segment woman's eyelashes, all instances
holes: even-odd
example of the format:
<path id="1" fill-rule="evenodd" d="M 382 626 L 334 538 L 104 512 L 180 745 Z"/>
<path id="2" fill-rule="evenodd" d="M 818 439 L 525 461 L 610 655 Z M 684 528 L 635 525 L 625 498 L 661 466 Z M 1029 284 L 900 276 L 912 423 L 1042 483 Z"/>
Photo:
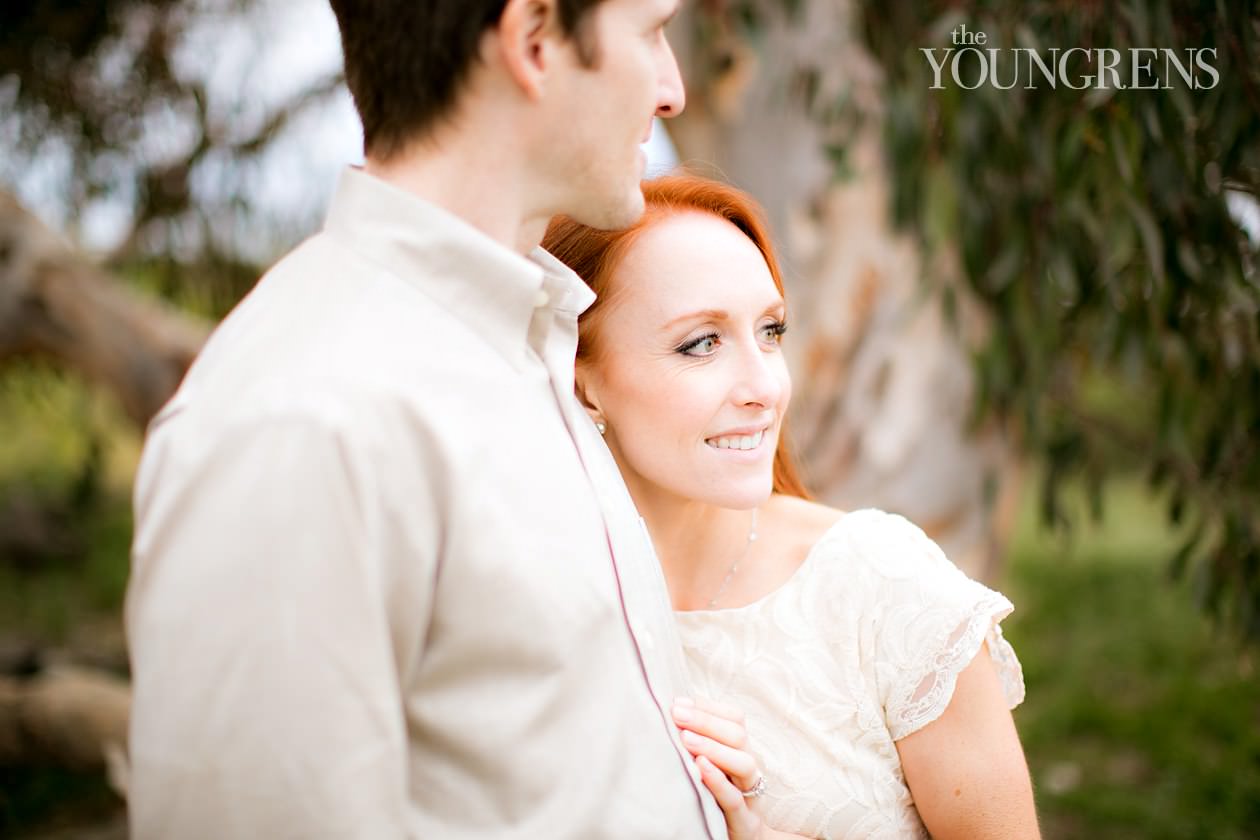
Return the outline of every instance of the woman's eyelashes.
<path id="1" fill-rule="evenodd" d="M 722 337 L 718 332 L 712 331 L 686 340 L 675 348 L 675 352 L 684 355 L 695 357 L 702 357 L 712 355 L 720 345 Z M 787 328 L 786 323 L 782 320 L 776 320 L 758 327 L 757 334 L 760 340 L 765 344 L 778 345 Z"/>
<path id="2" fill-rule="evenodd" d="M 686 341 L 676 348 L 676 352 L 684 355 L 695 356 L 704 356 L 712 354 L 716 349 L 720 339 L 719 333 L 710 332 Z"/>
<path id="3" fill-rule="evenodd" d="M 760 328 L 760 332 L 767 342 L 776 344 L 781 342 L 782 337 L 787 330 L 787 326 L 786 322 L 780 319 L 764 325 Z"/>

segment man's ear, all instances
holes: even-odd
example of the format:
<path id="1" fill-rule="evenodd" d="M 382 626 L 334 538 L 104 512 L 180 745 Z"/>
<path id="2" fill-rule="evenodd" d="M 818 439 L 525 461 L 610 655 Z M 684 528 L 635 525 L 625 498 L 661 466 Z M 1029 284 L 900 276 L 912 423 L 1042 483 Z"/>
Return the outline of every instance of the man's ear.
<path id="1" fill-rule="evenodd" d="M 556 0 L 507 0 L 498 24 L 498 48 L 501 59 L 511 78 L 517 83 L 528 98 L 536 100 L 541 97 L 547 72 L 557 57 L 555 48 L 565 41 Z"/>

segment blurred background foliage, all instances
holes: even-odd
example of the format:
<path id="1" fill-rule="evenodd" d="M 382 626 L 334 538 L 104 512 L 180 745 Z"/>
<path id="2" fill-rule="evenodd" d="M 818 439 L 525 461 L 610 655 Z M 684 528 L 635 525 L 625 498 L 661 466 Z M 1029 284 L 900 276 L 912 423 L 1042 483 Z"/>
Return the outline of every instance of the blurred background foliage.
<path id="1" fill-rule="evenodd" d="M 325 106 L 334 95 L 346 95 L 340 70 L 313 79 L 307 72 L 296 90 L 270 83 L 265 91 L 249 89 L 254 64 L 274 33 L 253 32 L 253 55 L 243 55 L 240 86 L 225 92 L 209 70 L 216 39 L 239 36 L 241 28 L 259 28 L 273 2 L 242 0 L 115 0 L 86 4 L 58 0 L 6 3 L 0 10 L 0 176 L 11 182 L 29 178 L 31 170 L 59 170 L 45 179 L 56 183 L 57 200 L 41 210 L 62 215 L 68 232 L 79 233 L 86 218 L 94 212 L 120 217 L 124 235 L 109 245 L 104 262 L 142 275 L 145 284 L 163 296 L 220 317 L 252 286 L 258 267 L 309 230 L 318 215 L 281 219 L 260 202 L 256 185 L 263 177 L 267 154 L 277 139 L 304 129 L 303 117 Z"/>
<path id="2" fill-rule="evenodd" d="M 1260 311 L 1256 239 L 1238 221 L 1260 190 L 1260 17 L 1253 2 L 865 2 L 855 7 L 857 33 L 882 72 L 883 141 L 896 218 L 927 253 L 951 253 L 967 288 L 991 314 L 989 331 L 973 358 L 980 386 L 975 418 L 1005 417 L 1032 465 L 1002 585 L 1019 606 L 1007 629 L 1025 667 L 1029 698 L 1017 716 L 1035 778 L 1046 838 L 1260 837 L 1260 697 L 1254 650 L 1238 637 L 1260 635 Z M 225 107 L 179 57 L 187 30 L 205 18 L 226 20 L 251 6 L 248 0 L 114 0 L 97 4 L 37 0 L 0 7 L 0 189 L 53 153 L 72 162 L 61 198 L 71 237 L 90 205 L 102 199 L 125 207 L 128 233 L 100 260 L 127 284 L 157 294 L 202 317 L 219 317 L 249 288 L 261 266 L 256 237 L 275 255 L 298 235 L 287 221 L 268 220 L 235 185 L 249 180 L 284 127 L 340 90 L 338 76 L 320 78 L 265 108 Z M 122 674 L 127 668 L 119 621 L 130 535 L 129 490 L 141 436 L 111 396 L 62 368 L 35 359 L 0 359 L 0 661 L 6 673 L 20 675 L 64 654 Z M 948 47 L 950 30 L 964 22 L 995 45 L 1215 48 L 1221 83 L 1211 90 L 1102 91 L 961 89 L 935 89 L 921 48 Z M 102 776 L 50 766 L 0 766 L 0 835 L 67 836 L 83 821 L 118 820 Z M 703 0 L 699 5 L 754 39 L 770 5 L 799 14 L 806 0 Z M 857 106 L 848 100 L 810 105 L 819 120 L 849 121 Z M 843 129 L 826 133 L 836 177 L 849 174 Z"/>
<path id="3" fill-rule="evenodd" d="M 957 249 L 967 287 L 993 314 L 991 333 L 975 357 L 980 386 L 977 414 L 996 413 L 1014 419 L 1023 447 L 1045 463 L 1041 494 L 1043 517 L 1053 526 L 1070 524 L 1062 493 L 1071 478 L 1087 488 L 1094 517 L 1101 514 L 1103 481 L 1136 468 L 1162 500 L 1168 521 L 1188 524 L 1169 559 L 1176 574 L 1190 576 L 1198 602 L 1239 633 L 1260 639 L 1260 229 L 1244 230 L 1230 204 L 1254 214 L 1260 187 L 1260 22 L 1254 2 L 1087 2 L 867 4 L 863 20 L 864 38 L 886 74 L 885 143 L 897 221 L 914 231 L 925 250 Z M 1215 88 L 1191 90 L 1159 57 L 1145 55 L 1167 89 L 1053 89 L 1030 67 L 1017 67 L 1011 47 L 1031 48 L 1048 57 L 1054 46 L 1119 49 L 1121 82 L 1132 85 L 1130 47 L 1169 47 L 1185 62 L 1188 50 L 1214 49 L 1206 58 L 1220 73 Z M 998 75 L 1005 86 L 1019 73 L 1019 84 L 1006 91 L 987 83 L 969 91 L 953 82 L 947 68 L 938 90 L 922 47 L 936 47 L 938 60 L 960 23 L 998 49 Z M 971 87 L 979 73 L 975 60 L 964 63 L 963 82 Z M 1072 63 L 1072 84 L 1098 67 Z"/>

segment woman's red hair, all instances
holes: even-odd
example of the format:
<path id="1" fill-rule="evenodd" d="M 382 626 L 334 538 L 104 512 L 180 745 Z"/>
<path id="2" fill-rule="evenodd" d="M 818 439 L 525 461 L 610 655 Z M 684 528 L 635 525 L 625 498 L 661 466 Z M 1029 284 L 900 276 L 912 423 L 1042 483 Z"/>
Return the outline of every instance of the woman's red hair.
<path id="1" fill-rule="evenodd" d="M 611 281 L 617 267 L 638 235 L 649 226 L 680 212 L 708 213 L 731 222 L 755 244 L 763 256 L 778 292 L 784 296 L 782 277 L 761 207 L 751 196 L 730 185 L 683 173 L 642 182 L 646 208 L 640 220 L 629 228 L 613 231 L 598 230 L 579 223 L 566 216 L 558 216 L 550 224 L 542 243 L 544 248 L 575 271 L 597 293 L 597 300 L 579 319 L 580 340 L 577 355 L 579 363 L 596 358 L 601 351 L 599 339 L 601 324 L 610 306 L 615 304 L 618 290 Z M 775 492 L 810 499 L 787 443 L 786 422 L 781 429 L 773 467 L 773 488 Z"/>

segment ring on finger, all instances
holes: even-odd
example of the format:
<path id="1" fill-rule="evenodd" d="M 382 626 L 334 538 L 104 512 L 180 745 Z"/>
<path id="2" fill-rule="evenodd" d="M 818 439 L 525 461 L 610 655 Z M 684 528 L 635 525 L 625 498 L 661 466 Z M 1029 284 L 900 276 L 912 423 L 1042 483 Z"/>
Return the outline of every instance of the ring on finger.
<path id="1" fill-rule="evenodd" d="M 767 783 L 765 776 L 759 773 L 757 780 L 750 789 L 741 791 L 741 794 L 747 799 L 757 798 L 766 793 Z"/>

